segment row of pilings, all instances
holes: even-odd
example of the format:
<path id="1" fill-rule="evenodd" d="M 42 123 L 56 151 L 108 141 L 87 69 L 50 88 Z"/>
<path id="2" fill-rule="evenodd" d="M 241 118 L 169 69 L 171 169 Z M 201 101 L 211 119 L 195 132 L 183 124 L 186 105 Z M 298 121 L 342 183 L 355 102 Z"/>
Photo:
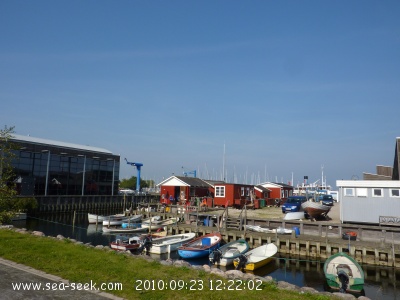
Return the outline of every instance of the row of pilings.
<path id="1" fill-rule="evenodd" d="M 137 195 L 127 196 L 119 195 L 115 196 L 107 195 L 96 195 L 74 196 L 64 196 L 60 195 L 48 196 L 33 196 L 37 201 L 38 206 L 36 208 L 29 211 L 30 216 L 43 213 L 68 213 L 73 212 L 84 213 L 88 212 L 93 213 L 105 213 L 103 212 L 112 213 L 118 212 L 120 213 L 131 208 L 135 211 L 140 203 L 151 203 L 157 201 L 158 197 L 155 195 L 148 194 L 150 195 Z"/>

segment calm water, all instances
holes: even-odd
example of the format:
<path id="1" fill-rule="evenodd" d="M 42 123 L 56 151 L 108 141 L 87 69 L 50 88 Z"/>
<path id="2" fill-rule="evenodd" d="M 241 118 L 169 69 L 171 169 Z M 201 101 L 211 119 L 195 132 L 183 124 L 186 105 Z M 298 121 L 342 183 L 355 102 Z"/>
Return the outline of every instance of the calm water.
<path id="1" fill-rule="evenodd" d="M 101 231 L 101 225 L 88 224 L 87 219 L 87 214 L 77 214 L 75 218 L 75 224 L 73 224 L 73 214 L 55 214 L 53 215 L 46 215 L 39 218 L 29 218 L 25 221 L 14 222 L 14 226 L 31 230 L 43 231 L 45 235 L 56 236 L 60 234 L 64 236 L 95 245 L 107 245 L 116 239 L 117 235 L 113 234 L 103 234 Z M 253 273 L 260 276 L 270 276 L 278 281 L 285 281 L 301 287 L 306 286 L 314 288 L 319 291 L 324 291 L 324 285 L 323 262 L 285 257 L 279 257 L 273 262 L 257 270 Z M 400 299 L 400 269 L 396 270 L 392 268 L 363 265 L 363 268 L 366 275 L 364 289 L 366 296 L 372 299 L 380 299 L 385 300 Z M 151 254 L 152 257 L 158 259 L 180 259 L 176 251 L 170 254 L 158 255 Z M 208 258 L 197 260 L 187 260 L 192 264 L 200 265 L 209 264 Z M 225 271 L 227 269 L 220 267 Z"/>

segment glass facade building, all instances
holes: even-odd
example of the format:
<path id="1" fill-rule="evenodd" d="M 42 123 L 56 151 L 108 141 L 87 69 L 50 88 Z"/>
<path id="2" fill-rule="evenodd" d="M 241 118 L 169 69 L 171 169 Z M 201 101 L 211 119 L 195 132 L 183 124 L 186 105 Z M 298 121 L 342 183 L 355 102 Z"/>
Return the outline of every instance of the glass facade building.
<path id="1" fill-rule="evenodd" d="M 23 195 L 39 195 L 43 196 L 52 195 L 117 195 L 118 191 L 120 160 L 120 155 L 115 155 L 105 149 L 87 146 L 35 138 L 28 136 L 14 135 L 10 142 L 14 144 L 17 150 L 13 151 L 15 155 L 12 161 L 17 185 L 18 194 Z"/>

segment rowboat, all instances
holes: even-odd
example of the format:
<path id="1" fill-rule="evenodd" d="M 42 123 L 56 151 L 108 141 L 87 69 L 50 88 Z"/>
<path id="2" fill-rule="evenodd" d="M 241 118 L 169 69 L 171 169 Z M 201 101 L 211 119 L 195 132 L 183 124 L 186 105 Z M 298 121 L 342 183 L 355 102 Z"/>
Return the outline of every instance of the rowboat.
<path id="1" fill-rule="evenodd" d="M 132 215 L 134 216 L 126 217 L 127 216 L 121 217 L 116 217 L 107 219 L 102 221 L 103 226 L 112 226 L 121 225 L 124 223 L 136 223 L 142 220 L 142 215 Z"/>
<path id="2" fill-rule="evenodd" d="M 122 226 L 113 226 L 107 227 L 109 226 L 103 226 L 102 229 L 103 233 L 127 233 L 125 234 L 132 233 L 138 233 L 143 232 L 148 230 L 147 228 L 143 228 L 141 224 L 140 223 L 136 223 L 136 227 L 127 227 L 123 228 Z"/>
<path id="3" fill-rule="evenodd" d="M 125 214 L 117 214 L 106 216 L 101 215 L 93 214 L 88 213 L 88 222 L 91 224 L 101 223 L 105 220 L 117 218 L 121 218 L 124 217 L 126 218 Z"/>
<path id="4" fill-rule="evenodd" d="M 254 270 L 263 266 L 267 264 L 274 259 L 273 257 L 278 251 L 276 244 L 269 243 L 271 244 L 266 244 L 258 247 L 240 256 L 233 261 L 234 265 L 237 270 L 254 271 Z"/>
<path id="5" fill-rule="evenodd" d="M 169 218 L 171 219 L 166 219 L 161 221 L 146 223 L 142 223 L 142 228 L 146 228 L 148 230 L 155 230 L 166 227 L 167 226 L 176 224 L 178 221 L 178 219 L 176 218 Z"/>
<path id="6" fill-rule="evenodd" d="M 314 219 L 320 217 L 326 217 L 331 208 L 332 207 L 328 206 L 311 201 L 306 201 L 301 204 L 301 206 L 306 213 L 312 218 Z"/>
<path id="7" fill-rule="evenodd" d="M 213 264 L 223 266 L 227 266 L 233 263 L 234 259 L 237 258 L 249 250 L 249 244 L 243 239 L 238 239 L 240 240 L 233 241 L 229 243 L 224 245 L 210 253 L 209 258 L 210 262 Z"/>
<path id="8" fill-rule="evenodd" d="M 196 258 L 205 257 L 209 255 L 215 249 L 219 248 L 222 238 L 221 234 L 217 232 L 218 233 L 212 233 L 201 236 L 183 245 L 178 248 L 178 253 L 180 257 L 189 259 L 192 258 Z"/>
<path id="9" fill-rule="evenodd" d="M 119 251 L 125 251 L 129 250 L 130 251 L 137 250 L 142 244 L 143 238 L 142 238 L 138 236 L 134 236 L 126 240 L 124 240 L 120 238 L 116 239 L 115 241 L 110 243 L 110 245 L 111 249 Z"/>
<path id="10" fill-rule="evenodd" d="M 364 284 L 364 272 L 362 268 L 357 261 L 350 256 L 343 252 L 339 252 L 331 256 L 325 261 L 324 266 L 324 272 L 327 284 L 332 290 L 337 290 L 342 293 L 362 293 Z"/>
<path id="11" fill-rule="evenodd" d="M 169 253 L 173 251 L 175 251 L 182 245 L 190 241 L 195 238 L 196 233 L 186 233 L 182 234 L 178 234 L 164 237 L 157 238 L 152 239 L 152 247 L 151 247 L 149 252 L 154 254 L 158 254 Z"/>

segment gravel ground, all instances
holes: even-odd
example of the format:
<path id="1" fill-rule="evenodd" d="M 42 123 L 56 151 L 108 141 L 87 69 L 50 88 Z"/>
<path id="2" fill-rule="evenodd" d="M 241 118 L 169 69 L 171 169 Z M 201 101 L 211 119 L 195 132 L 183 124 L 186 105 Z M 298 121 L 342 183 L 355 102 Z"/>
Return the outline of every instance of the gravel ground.
<path id="1" fill-rule="evenodd" d="M 279 220 L 283 220 L 284 216 L 280 207 L 266 207 L 259 209 L 250 209 L 246 210 L 247 218 L 255 218 Z M 323 221 L 330 221 L 334 223 L 340 223 L 340 203 L 335 203 L 328 214 L 328 219 Z M 235 217 L 239 216 L 242 210 L 238 209 L 230 208 L 228 210 L 228 215 L 231 217 Z M 219 214 L 222 214 L 223 210 L 214 211 Z M 311 222 L 310 220 L 304 219 L 303 222 Z"/>

